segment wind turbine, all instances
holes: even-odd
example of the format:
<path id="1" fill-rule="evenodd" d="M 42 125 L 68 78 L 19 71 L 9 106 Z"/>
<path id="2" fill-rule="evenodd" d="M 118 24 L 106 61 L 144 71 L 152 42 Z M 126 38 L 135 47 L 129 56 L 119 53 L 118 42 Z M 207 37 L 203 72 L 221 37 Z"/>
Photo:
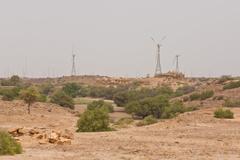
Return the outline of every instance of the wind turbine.
<path id="1" fill-rule="evenodd" d="M 162 41 L 166 39 L 166 36 L 164 36 L 158 43 L 152 36 L 151 38 L 153 42 L 154 42 L 157 47 L 157 58 L 156 56 L 157 61 L 155 71 L 155 77 L 156 77 L 162 74 L 162 68 L 161 63 L 160 50 L 162 46 Z"/>

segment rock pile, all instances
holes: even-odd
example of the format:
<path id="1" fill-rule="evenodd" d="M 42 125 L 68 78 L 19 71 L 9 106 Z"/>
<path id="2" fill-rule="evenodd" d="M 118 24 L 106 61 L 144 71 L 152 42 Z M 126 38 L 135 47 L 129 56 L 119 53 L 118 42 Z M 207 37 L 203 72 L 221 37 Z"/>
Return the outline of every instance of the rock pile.
<path id="1" fill-rule="evenodd" d="M 65 132 L 57 131 L 50 131 L 45 128 L 34 128 L 30 129 L 22 128 L 13 128 L 15 129 L 10 129 L 8 132 L 17 140 L 19 141 L 20 140 L 19 137 L 24 136 L 29 136 L 37 140 L 38 140 L 39 144 L 48 144 L 46 143 L 62 145 L 68 144 L 71 144 L 71 140 L 73 139 L 73 134 L 68 130 L 63 131 Z"/>

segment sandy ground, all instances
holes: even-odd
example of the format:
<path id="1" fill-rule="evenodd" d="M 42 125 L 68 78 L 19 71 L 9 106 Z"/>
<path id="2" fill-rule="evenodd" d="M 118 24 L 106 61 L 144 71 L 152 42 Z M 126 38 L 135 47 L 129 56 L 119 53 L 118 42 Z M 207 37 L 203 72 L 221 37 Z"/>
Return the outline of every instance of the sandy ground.
<path id="1" fill-rule="evenodd" d="M 18 127 L 34 128 L 32 127 L 45 128 L 51 130 L 61 130 L 68 129 L 75 135 L 71 145 L 57 145 L 47 144 L 41 145 L 35 140 L 28 137 L 22 137 L 21 141 L 24 149 L 24 154 L 13 156 L 6 156 L 0 157 L 1 160 L 162 160 L 235 160 L 240 159 L 240 109 L 232 109 L 235 114 L 235 119 L 231 120 L 221 120 L 213 118 L 213 112 L 216 107 L 205 108 L 198 111 L 183 114 L 174 119 L 168 120 L 164 120 L 156 124 L 149 126 L 128 128 L 113 132 L 97 133 L 76 133 L 75 125 L 78 118 L 67 110 L 50 104 L 34 104 L 31 115 L 26 115 L 26 107 L 21 101 L 11 102 L 4 102 L 0 101 L 0 128 L 6 129 Z"/>

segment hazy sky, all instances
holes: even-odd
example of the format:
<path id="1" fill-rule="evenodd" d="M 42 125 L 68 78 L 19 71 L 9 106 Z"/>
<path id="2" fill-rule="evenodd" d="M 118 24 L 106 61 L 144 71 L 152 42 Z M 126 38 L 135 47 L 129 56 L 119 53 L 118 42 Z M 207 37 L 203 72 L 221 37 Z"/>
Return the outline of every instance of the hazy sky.
<path id="1" fill-rule="evenodd" d="M 150 38 L 151 36 L 158 40 L 162 37 L 166 35 L 167 39 L 163 41 L 162 54 L 162 67 L 164 72 L 173 69 L 173 59 L 176 54 L 180 54 L 180 66 L 182 71 L 191 76 L 208 76 L 231 75 L 240 75 L 240 0 L 0 0 L 0 76 L 8 76 L 11 74 L 16 74 L 30 76 L 56 76 L 69 75 L 71 72 L 71 56 L 72 44 L 74 44 L 77 57 L 77 70 L 78 74 L 93 74 L 113 76 L 144 76 L 149 73 L 153 75 L 155 66 L 156 49 Z"/>

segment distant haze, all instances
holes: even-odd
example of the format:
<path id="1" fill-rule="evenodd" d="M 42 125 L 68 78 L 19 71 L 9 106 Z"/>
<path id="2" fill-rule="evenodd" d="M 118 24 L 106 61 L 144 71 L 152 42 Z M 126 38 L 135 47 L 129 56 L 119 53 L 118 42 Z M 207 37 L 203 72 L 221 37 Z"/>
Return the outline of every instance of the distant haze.
<path id="1" fill-rule="evenodd" d="M 156 49 L 150 37 L 160 40 L 165 34 L 167 37 L 163 42 L 161 62 L 164 73 L 174 68 L 173 61 L 175 55 L 180 53 L 180 69 L 189 76 L 209 76 L 232 75 L 240 75 L 240 0 L 2 0 L 0 3 L 0 76 L 5 77 L 15 73 L 22 76 L 35 77 L 56 76 L 69 75 L 71 72 L 71 57 L 72 44 L 77 57 L 76 58 L 77 73 L 81 75 L 88 74 L 94 74 L 112 76 L 124 76 L 133 77 L 146 76 L 148 73 L 153 75 L 155 66 Z"/>

